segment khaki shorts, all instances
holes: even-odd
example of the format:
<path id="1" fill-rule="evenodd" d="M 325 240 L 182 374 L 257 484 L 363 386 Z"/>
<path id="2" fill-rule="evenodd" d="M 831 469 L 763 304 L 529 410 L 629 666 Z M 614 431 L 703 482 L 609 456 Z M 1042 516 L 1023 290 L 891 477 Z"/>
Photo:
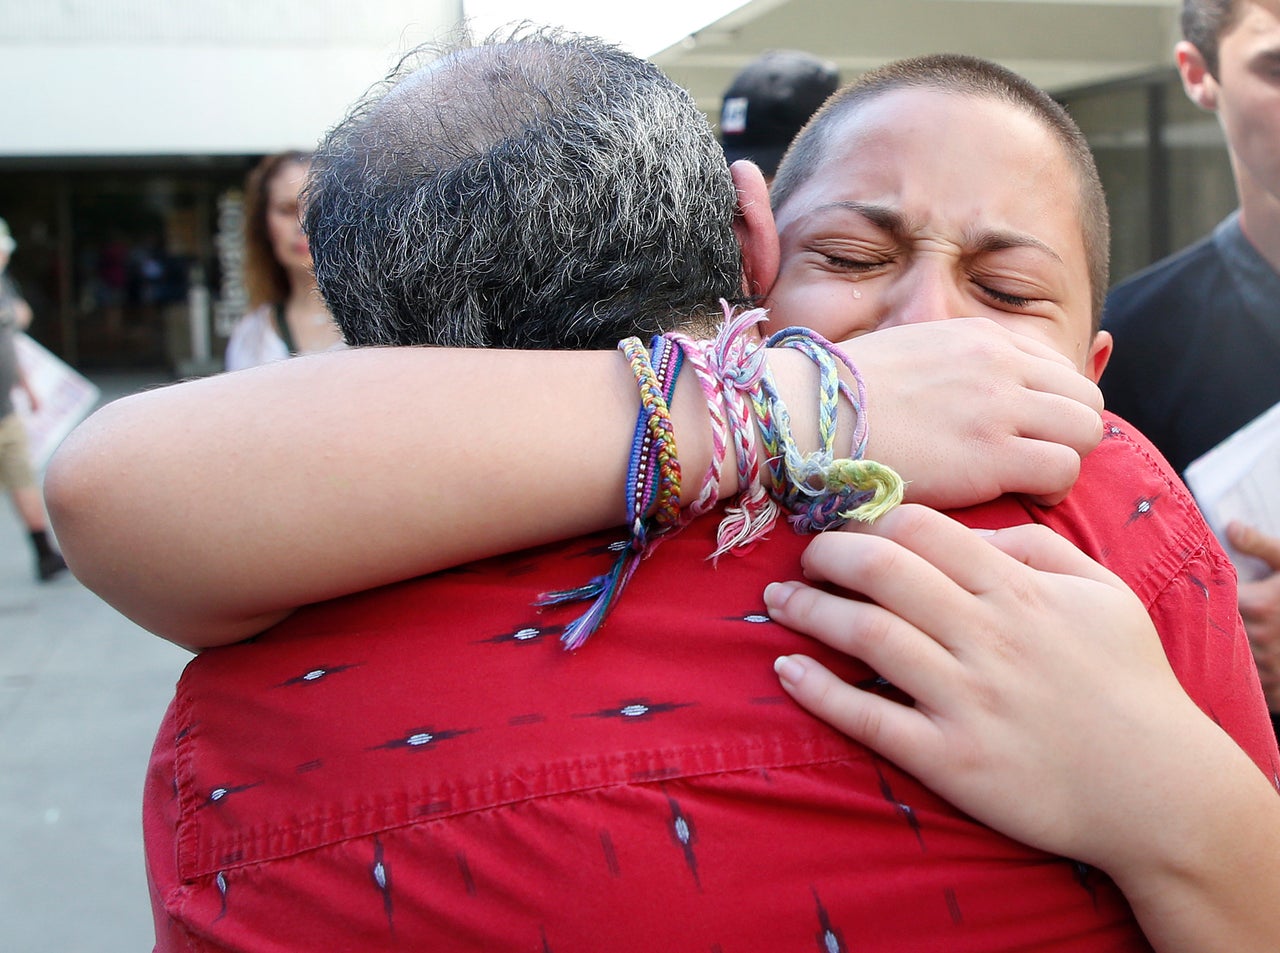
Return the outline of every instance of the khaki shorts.
<path id="1" fill-rule="evenodd" d="M 15 412 L 0 420 L 0 489 L 8 492 L 33 486 L 37 483 L 31 466 L 26 433 L 21 421 Z"/>

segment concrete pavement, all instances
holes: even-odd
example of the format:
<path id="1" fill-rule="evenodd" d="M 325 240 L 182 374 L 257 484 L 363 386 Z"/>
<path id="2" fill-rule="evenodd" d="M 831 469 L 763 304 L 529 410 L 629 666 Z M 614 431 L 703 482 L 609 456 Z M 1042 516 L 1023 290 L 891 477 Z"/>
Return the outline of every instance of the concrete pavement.
<path id="1" fill-rule="evenodd" d="M 143 777 L 154 733 L 189 654 L 150 635 L 118 614 L 68 575 L 46 584 L 35 583 L 30 545 L 15 515 L 0 513 L 0 949 L 9 953 L 138 953 L 152 949 L 153 934 L 142 858 L 140 804 Z M 153 382 L 140 377 L 97 378 L 106 401 Z"/>

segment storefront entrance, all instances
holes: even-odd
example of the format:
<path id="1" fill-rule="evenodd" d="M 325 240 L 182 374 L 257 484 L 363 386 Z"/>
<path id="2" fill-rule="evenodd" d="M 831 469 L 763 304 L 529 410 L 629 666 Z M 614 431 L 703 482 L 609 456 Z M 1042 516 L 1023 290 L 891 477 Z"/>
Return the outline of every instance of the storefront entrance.
<path id="1" fill-rule="evenodd" d="M 9 269 L 36 313 L 31 334 L 70 363 L 83 369 L 185 369 L 193 357 L 193 308 L 197 322 L 210 326 L 208 302 L 217 296 L 221 276 L 217 243 L 219 198 L 235 194 L 253 160 L 249 157 L 211 159 L 42 161 L 9 159 L 0 168 L 0 215 L 8 220 L 18 244 Z M 211 342 L 216 356 L 221 354 L 217 340 Z"/>

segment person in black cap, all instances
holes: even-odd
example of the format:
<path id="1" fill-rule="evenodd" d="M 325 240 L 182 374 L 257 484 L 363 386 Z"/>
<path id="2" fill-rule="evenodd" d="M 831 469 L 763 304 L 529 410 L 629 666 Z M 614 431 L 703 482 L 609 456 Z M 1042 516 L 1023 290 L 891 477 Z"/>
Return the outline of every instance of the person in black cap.
<path id="1" fill-rule="evenodd" d="M 794 137 L 822 104 L 840 85 L 839 73 L 833 64 L 801 51 L 777 50 L 766 52 L 752 61 L 738 74 L 724 94 L 720 117 L 720 136 L 726 159 L 731 163 L 740 159 L 749 159 L 759 166 L 767 180 L 771 181 L 784 154 Z"/>

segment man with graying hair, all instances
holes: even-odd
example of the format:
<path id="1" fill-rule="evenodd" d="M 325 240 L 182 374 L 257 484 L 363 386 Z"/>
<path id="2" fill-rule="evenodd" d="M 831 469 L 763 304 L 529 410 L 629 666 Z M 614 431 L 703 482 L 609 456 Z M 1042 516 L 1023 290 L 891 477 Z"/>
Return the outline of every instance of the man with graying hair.
<path id="1" fill-rule="evenodd" d="M 188 668 L 154 751 L 144 814 L 160 949 L 541 949 L 568 950 L 845 949 L 1146 949 L 1131 911 L 1112 881 L 982 825 L 902 771 L 786 704 L 768 660 L 816 648 L 767 620 L 761 582 L 795 570 L 805 541 L 780 531 L 758 558 L 707 565 L 715 520 L 695 521 L 654 553 L 591 650 L 566 657 L 554 637 L 577 609 L 530 607 L 536 593 L 576 584 L 596 561 L 611 561 L 614 532 L 583 538 L 302 610 L 253 642 L 204 654 Z M 981 263 L 980 279 L 938 288 L 955 273 L 920 255 L 935 285 L 924 304 L 946 318 L 941 291 L 1011 325 L 1029 326 L 1097 376 L 1106 347 L 1091 340 L 1083 232 L 1068 194 L 1077 183 L 1069 160 L 1032 109 L 950 89 L 950 70 L 1000 71 L 990 64 L 938 62 L 923 90 L 892 88 L 837 119 L 848 135 L 780 215 L 785 255 L 775 293 L 786 291 L 796 317 L 845 309 L 844 319 L 896 316 L 882 296 L 912 288 L 916 273 L 850 290 L 847 277 L 918 264 L 910 254 L 854 261 L 840 216 L 874 210 L 858 179 L 907 175 L 914 206 L 907 216 L 879 197 L 877 247 L 919 240 L 919 229 L 942 230 L 947 251 Z M 1050 515 L 1012 497 L 996 501 L 977 525 L 1102 523 L 1090 543 L 1105 550 L 1120 518 L 1136 556 L 1181 512 L 1163 503 L 1136 509 L 1094 474 L 1088 494 Z M 1241 680 L 1233 658 L 1189 638 L 1185 648 L 1206 650 L 1198 685 L 1225 726 L 1248 723 L 1250 699 L 1230 695 Z M 1222 600 L 1161 578 L 1145 585 L 1167 613 L 1184 607 L 1188 629 Z M 1010 287 L 1000 263 L 1010 249 L 1048 285 L 1070 284 L 1062 307 L 1041 307 L 1030 281 Z M 896 120 L 922 110 L 965 147 L 943 158 L 920 125 Z M 743 218 L 773 226 L 757 172 L 741 202 Z M 817 647 L 816 654 L 851 683 L 873 683 L 868 667 Z M 1007 181 L 1042 175 L 1043 207 L 1021 208 Z M 746 282 L 767 270 L 769 241 L 742 246 Z M 816 284 L 842 291 L 806 315 L 802 293 Z M 1116 431 L 1104 456 L 1131 453 L 1129 437 Z M 968 545 L 987 543 L 934 514 Z M 447 401 L 420 409 L 437 417 L 451 413 Z M 395 469 L 427 491 L 412 465 Z M 420 420 L 427 447 L 441 431 Z M 1195 546 L 1177 558 L 1213 560 Z M 338 446 L 360 436 L 339 425 Z M 862 153 L 856 131 L 874 140 Z"/>
<path id="2" fill-rule="evenodd" d="M 542 30 L 454 52 L 423 68 L 407 61 L 321 143 L 314 161 L 305 220 L 320 286 L 349 344 L 577 349 L 613 347 L 622 336 L 661 333 L 704 312 L 718 314 L 717 299 L 740 295 L 741 255 L 732 228 L 737 198 L 721 150 L 691 98 L 653 66 L 594 39 Z"/>

